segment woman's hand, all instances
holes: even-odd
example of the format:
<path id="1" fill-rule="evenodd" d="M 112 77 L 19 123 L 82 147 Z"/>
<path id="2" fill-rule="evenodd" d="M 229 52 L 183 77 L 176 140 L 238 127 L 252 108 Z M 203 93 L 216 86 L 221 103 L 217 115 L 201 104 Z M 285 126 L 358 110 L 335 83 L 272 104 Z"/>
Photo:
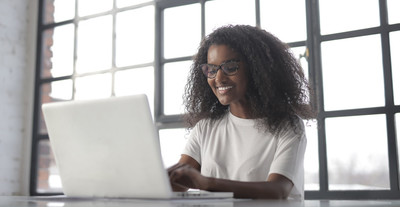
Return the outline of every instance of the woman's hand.
<path id="1" fill-rule="evenodd" d="M 188 187 L 186 187 L 172 181 L 171 179 L 171 175 L 174 171 L 180 164 L 178 163 L 174 165 L 167 169 L 168 174 L 170 179 L 170 183 L 173 191 L 180 192 L 184 192 L 188 190 Z"/>
<path id="2" fill-rule="evenodd" d="M 202 175 L 201 174 L 197 169 L 188 164 L 180 163 L 178 163 L 168 169 L 168 173 L 170 180 L 172 186 L 174 191 L 186 191 L 188 187 L 189 188 L 205 190 L 207 189 L 208 179 L 208 178 Z"/>
<path id="3" fill-rule="evenodd" d="M 180 176 L 183 180 L 182 173 L 183 173 L 181 169 L 180 168 L 185 165 L 191 166 L 192 169 L 200 174 L 199 172 L 201 167 L 199 163 L 191 157 L 187 155 L 182 155 L 178 163 L 168 168 L 168 174 L 170 178 L 171 186 L 173 190 L 174 191 L 178 191 L 180 192 L 187 191 L 189 187 L 182 182 L 177 181 Z M 176 178 L 173 178 L 173 182 L 171 179 L 171 175 L 172 176 Z M 186 176 L 186 179 L 190 179 L 190 177 Z"/>

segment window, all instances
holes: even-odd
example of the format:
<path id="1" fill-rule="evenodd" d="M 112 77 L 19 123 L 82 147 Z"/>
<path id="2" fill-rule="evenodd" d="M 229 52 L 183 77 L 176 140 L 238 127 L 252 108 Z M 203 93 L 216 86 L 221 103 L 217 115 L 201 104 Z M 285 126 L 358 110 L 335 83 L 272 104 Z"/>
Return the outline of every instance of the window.
<path id="1" fill-rule="evenodd" d="M 395 34 L 400 28 L 390 4 L 395 4 L 394 1 L 381 1 L 375 0 L 361 1 L 357 0 L 347 1 L 336 1 L 320 0 L 315 3 L 307 3 L 308 14 L 308 22 L 314 23 L 308 31 L 308 44 L 310 51 L 309 65 L 312 72 L 318 107 L 318 137 L 319 141 L 320 185 L 319 191 L 309 191 L 305 193 L 307 198 L 383 198 L 399 198 L 398 150 L 396 143 L 395 115 L 399 109 L 398 103 L 394 102 L 396 78 L 395 60 L 393 55 L 396 51 Z"/>
<path id="2" fill-rule="evenodd" d="M 369 35 L 365 36 L 326 41 L 321 43 L 322 67 L 324 98 L 324 108 L 328 111 L 360 108 L 377 107 L 381 107 L 385 105 L 384 87 L 382 58 L 380 35 Z"/>
<path id="3" fill-rule="evenodd" d="M 394 99 L 395 105 L 400 105 L 400 60 L 397 58 L 391 58 L 391 63 L 393 82 L 393 89 Z M 389 35 L 391 51 L 391 57 L 399 57 L 400 53 L 400 44 L 399 46 L 400 40 L 400 31 L 395 31 L 397 32 L 390 32 Z"/>
<path id="4" fill-rule="evenodd" d="M 390 189 L 389 174 L 387 140 L 380 137 L 387 137 L 386 128 L 386 118 L 382 113 L 377 115 L 370 115 L 341 117 L 327 118 L 325 122 L 326 126 L 327 158 L 328 158 L 329 190 L 375 190 Z"/>
<path id="5" fill-rule="evenodd" d="M 339 0 L 335 1 L 321 0 L 315 1 L 283 0 L 193 0 L 181 1 L 159 0 L 109 0 L 100 2 L 92 0 L 40 0 L 38 32 L 37 76 L 36 80 L 32 156 L 31 187 L 30 191 L 32 195 L 61 193 L 61 185 L 48 140 L 47 132 L 40 109 L 41 104 L 51 102 L 82 99 L 88 99 L 144 93 L 149 97 L 152 112 L 159 128 L 160 142 L 165 166 L 170 166 L 177 161 L 189 135 L 180 116 L 183 112 L 182 94 L 191 60 L 201 39 L 217 27 L 227 24 L 243 24 L 256 25 L 274 34 L 289 45 L 295 57 L 299 59 L 314 90 L 314 94 L 311 98 L 319 113 L 317 120 L 305 121 L 308 142 L 305 158 L 305 199 L 319 199 L 332 198 L 343 199 L 400 198 L 399 185 L 400 160 L 398 156 L 400 100 L 400 63 L 397 58 L 400 53 L 400 20 L 397 10 L 398 0 Z"/>
<path id="6" fill-rule="evenodd" d="M 229 24 L 246 24 L 254 26 L 256 25 L 255 13 L 255 9 L 254 1 L 242 0 L 220 0 L 216 1 L 206 1 L 205 4 L 205 33 L 206 35 L 210 33 L 215 29 L 221 26 Z"/>
<path id="7" fill-rule="evenodd" d="M 122 96 L 141 93 L 147 94 L 150 103 L 154 103 L 154 73 L 154 37 L 155 9 L 154 2 L 148 1 L 106 0 L 108 1 L 76 0 L 65 1 L 57 0 L 41 0 L 39 8 L 39 18 L 44 20 L 38 24 L 38 36 L 37 73 L 35 93 L 35 123 L 33 127 L 32 158 L 31 183 L 30 191 L 32 195 L 51 194 L 60 194 L 62 186 L 50 147 L 46 128 L 40 108 L 43 103 L 62 101 L 103 98 L 114 96 Z M 155 104 L 150 104 L 153 112 Z"/>
<path id="8" fill-rule="evenodd" d="M 289 42 L 304 41 L 307 39 L 306 14 L 306 6 L 304 1 L 292 0 L 282 0 L 278 1 L 270 0 L 260 0 L 260 23 L 262 28 L 270 32 L 275 35 L 284 42 Z M 305 50 L 301 51 L 304 52 Z"/>

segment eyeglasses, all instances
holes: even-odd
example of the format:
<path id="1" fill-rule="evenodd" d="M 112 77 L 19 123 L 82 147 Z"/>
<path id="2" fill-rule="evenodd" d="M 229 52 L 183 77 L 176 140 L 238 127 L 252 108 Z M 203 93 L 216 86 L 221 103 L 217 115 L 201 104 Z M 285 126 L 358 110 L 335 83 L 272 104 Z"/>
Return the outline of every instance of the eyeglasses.
<path id="1" fill-rule="evenodd" d="M 219 69 L 223 69 L 222 70 L 226 76 L 231 76 L 236 74 L 239 67 L 239 64 L 240 60 L 234 59 L 235 60 L 230 60 L 225 62 L 218 66 L 216 65 L 208 64 L 204 64 L 200 65 L 200 67 L 202 70 L 205 76 L 210 79 L 214 79 L 216 76 Z"/>

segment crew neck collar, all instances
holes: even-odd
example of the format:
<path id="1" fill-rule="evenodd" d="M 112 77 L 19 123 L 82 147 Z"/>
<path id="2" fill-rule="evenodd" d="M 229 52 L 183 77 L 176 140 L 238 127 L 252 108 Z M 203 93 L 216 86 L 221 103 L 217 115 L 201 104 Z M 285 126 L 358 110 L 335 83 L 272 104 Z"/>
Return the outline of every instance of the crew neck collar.
<path id="1" fill-rule="evenodd" d="M 228 115 L 230 120 L 232 120 L 235 124 L 242 125 L 250 126 L 254 126 L 256 119 L 248 119 L 240 118 L 234 115 L 229 111 Z"/>

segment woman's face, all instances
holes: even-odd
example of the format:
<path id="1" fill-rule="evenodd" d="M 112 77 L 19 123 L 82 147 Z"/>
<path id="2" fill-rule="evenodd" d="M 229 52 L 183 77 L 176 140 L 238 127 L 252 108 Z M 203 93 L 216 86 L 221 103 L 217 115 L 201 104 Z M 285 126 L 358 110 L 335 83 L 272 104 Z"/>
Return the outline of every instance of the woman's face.
<path id="1" fill-rule="evenodd" d="M 226 75 L 222 69 L 218 70 L 216 75 L 214 79 L 207 78 L 208 83 L 217 98 L 222 105 L 230 105 L 231 109 L 234 107 L 244 107 L 247 102 L 245 98 L 245 94 L 247 89 L 248 78 L 247 77 L 247 73 L 244 62 L 241 60 L 239 63 L 239 67 L 236 73 L 230 76 Z M 207 59 L 207 63 L 213 65 L 219 66 L 224 63 L 231 60 L 240 60 L 239 54 L 234 51 L 229 47 L 225 45 L 211 45 L 208 50 Z"/>

